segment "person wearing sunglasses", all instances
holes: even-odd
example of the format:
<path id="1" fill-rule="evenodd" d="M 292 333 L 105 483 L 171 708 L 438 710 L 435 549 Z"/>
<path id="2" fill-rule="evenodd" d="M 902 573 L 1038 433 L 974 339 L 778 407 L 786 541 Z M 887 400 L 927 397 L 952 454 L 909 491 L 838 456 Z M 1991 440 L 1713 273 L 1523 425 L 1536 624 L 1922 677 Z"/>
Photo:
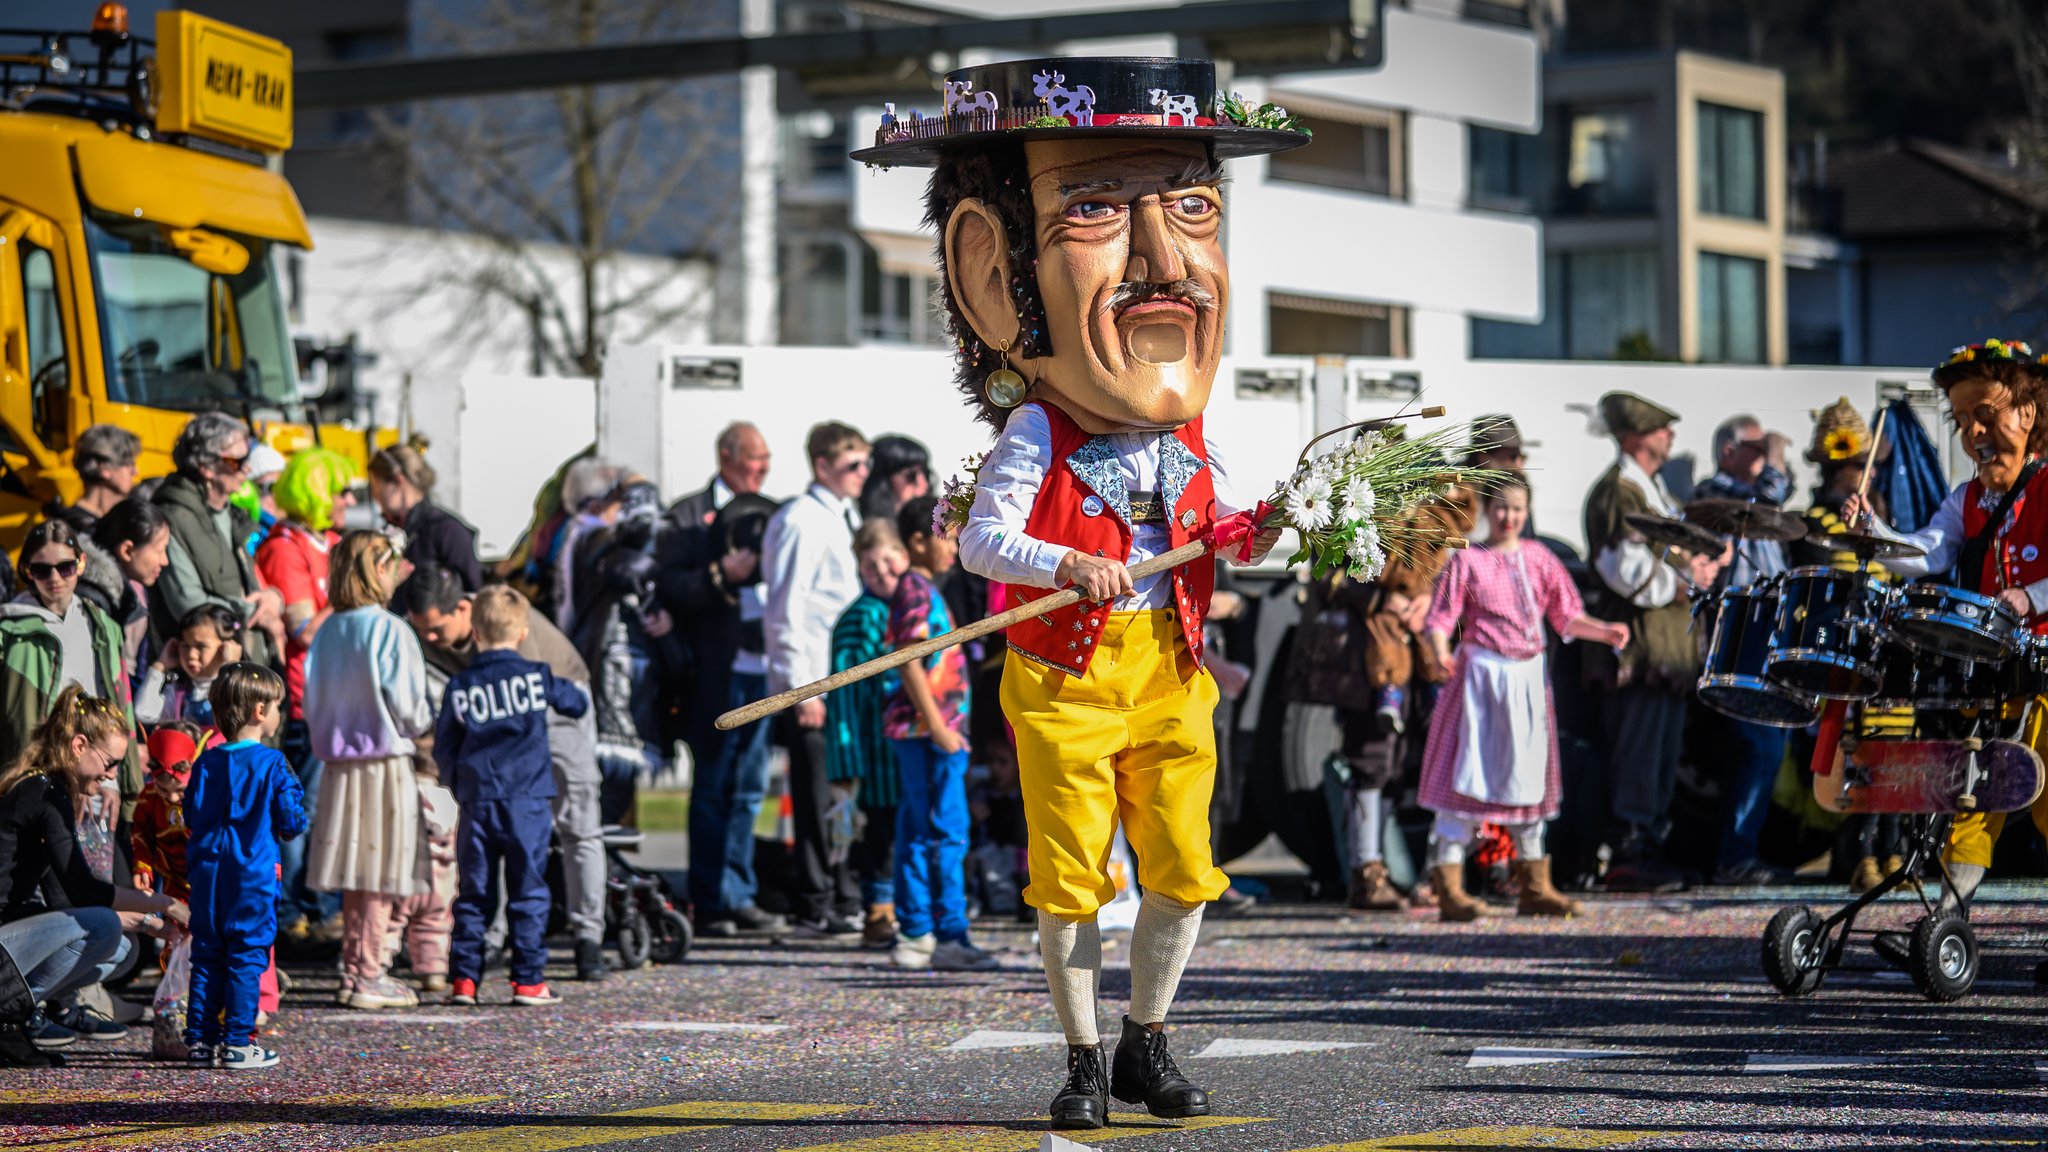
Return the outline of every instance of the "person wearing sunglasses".
<path id="1" fill-rule="evenodd" d="M 243 545 L 255 530 L 255 519 L 230 501 L 247 479 L 255 443 L 245 423 L 224 413 L 208 412 L 195 415 L 182 431 L 171 452 L 176 471 L 162 482 L 151 500 L 165 511 L 171 525 L 169 564 L 151 591 L 152 634 L 161 639 L 176 635 L 181 621 L 204 602 L 227 608 L 244 627 L 244 658 L 265 665 L 273 664 L 284 647 L 283 604 L 278 592 L 261 585 L 251 555 Z"/>
<path id="2" fill-rule="evenodd" d="M 77 591 L 86 556 L 75 530 L 64 520 L 49 520 L 33 527 L 17 558 L 24 591 L 0 607 L 0 750 L 0 766 L 18 757 L 62 690 L 73 683 L 90 695 L 118 700 L 129 732 L 135 730 L 128 685 L 122 669 L 124 638 L 119 623 Z M 119 763 L 119 781 L 126 810 L 139 797 L 144 780 L 139 756 L 124 744 L 125 754 Z"/>

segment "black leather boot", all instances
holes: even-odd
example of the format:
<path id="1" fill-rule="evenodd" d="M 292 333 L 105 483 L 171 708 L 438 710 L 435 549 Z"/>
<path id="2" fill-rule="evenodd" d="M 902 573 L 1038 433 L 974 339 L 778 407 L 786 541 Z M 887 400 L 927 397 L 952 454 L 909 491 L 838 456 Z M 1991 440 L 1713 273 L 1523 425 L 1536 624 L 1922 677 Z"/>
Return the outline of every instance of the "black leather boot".
<path id="1" fill-rule="evenodd" d="M 1049 1109 L 1053 1129 L 1093 1129 L 1105 1126 L 1108 1113 L 1108 1077 L 1100 1045 L 1068 1046 L 1068 1079 L 1053 1099 Z"/>
<path id="2" fill-rule="evenodd" d="M 1163 1118 L 1181 1118 L 1208 1115 L 1209 1104 L 1206 1092 L 1194 1086 L 1181 1075 L 1170 1054 L 1165 1034 L 1137 1024 L 1125 1015 L 1120 1041 L 1115 1052 L 1110 1092 L 1117 1100 L 1134 1104 L 1142 1103 L 1150 1114 Z"/>
<path id="3" fill-rule="evenodd" d="M 576 947 L 577 980 L 587 982 L 603 982 L 612 970 L 604 953 L 602 941 L 594 940 L 578 940 Z"/>

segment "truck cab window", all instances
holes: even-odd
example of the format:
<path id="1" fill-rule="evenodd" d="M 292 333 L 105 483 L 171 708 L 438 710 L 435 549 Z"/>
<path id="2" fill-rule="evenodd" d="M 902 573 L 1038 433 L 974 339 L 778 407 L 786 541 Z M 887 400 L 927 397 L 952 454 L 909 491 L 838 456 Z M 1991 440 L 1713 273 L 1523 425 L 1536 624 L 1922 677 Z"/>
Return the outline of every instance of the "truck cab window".
<path id="1" fill-rule="evenodd" d="M 20 253 L 26 323 L 29 374 L 37 435 L 46 443 L 54 442 L 69 385 L 70 368 L 60 312 L 54 260 L 51 251 L 24 240 L 16 246 Z"/>

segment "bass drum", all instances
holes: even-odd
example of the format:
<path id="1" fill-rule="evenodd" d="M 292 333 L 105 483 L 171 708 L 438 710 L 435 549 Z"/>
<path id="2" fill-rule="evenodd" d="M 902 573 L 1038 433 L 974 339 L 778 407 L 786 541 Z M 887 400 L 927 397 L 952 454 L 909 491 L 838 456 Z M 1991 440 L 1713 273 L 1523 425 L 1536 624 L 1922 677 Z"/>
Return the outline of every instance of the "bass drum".
<path id="1" fill-rule="evenodd" d="M 1863 700 L 1881 689 L 1883 668 L 1879 661 L 1883 593 L 1872 586 L 1866 573 L 1819 566 L 1793 568 L 1782 577 L 1774 650 L 1765 663 L 1766 678 L 1793 692 L 1829 699 Z"/>
<path id="2" fill-rule="evenodd" d="M 1883 679 L 1879 691 L 1864 703 L 1868 709 L 1910 709 L 1924 711 L 1975 711 L 1997 707 L 2011 692 L 2008 685 L 2014 674 L 2004 665 L 1955 660 L 1918 651 L 1897 643 L 1888 643 L 1882 651 Z"/>
<path id="3" fill-rule="evenodd" d="M 1720 599 L 1712 626 L 1703 673 L 1696 688 L 1701 701 L 1719 712 L 1742 721 L 1783 728 L 1803 728 L 1818 719 L 1821 709 L 1820 701 L 1773 683 L 1764 676 L 1780 606 L 1777 588 L 1766 584 L 1728 590 Z"/>

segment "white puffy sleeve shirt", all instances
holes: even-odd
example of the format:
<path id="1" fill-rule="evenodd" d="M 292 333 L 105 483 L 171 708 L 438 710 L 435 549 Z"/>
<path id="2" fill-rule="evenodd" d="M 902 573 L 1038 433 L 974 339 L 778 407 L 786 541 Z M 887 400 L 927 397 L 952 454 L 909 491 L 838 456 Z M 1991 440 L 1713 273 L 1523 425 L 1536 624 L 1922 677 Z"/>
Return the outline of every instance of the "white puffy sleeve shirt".
<path id="1" fill-rule="evenodd" d="M 1039 404 L 1033 403 L 1014 409 L 979 471 L 974 505 L 959 540 L 961 561 L 967 569 L 995 582 L 1045 588 L 1056 588 L 1055 572 L 1070 547 L 1032 537 L 1024 530 L 1052 458 L 1051 424 Z M 1126 488 L 1135 491 L 1160 491 L 1158 439 L 1167 433 L 1142 432 L 1111 435 Z M 1222 457 L 1213 440 L 1205 439 L 1204 447 L 1219 518 L 1238 511 L 1239 505 Z M 1113 608 L 1127 610 L 1166 608 L 1172 600 L 1171 586 L 1161 573 L 1137 582 L 1135 594 L 1117 601 Z M 1172 549 L 1166 526 L 1154 523 L 1135 526 L 1128 564 L 1135 565 Z"/>

